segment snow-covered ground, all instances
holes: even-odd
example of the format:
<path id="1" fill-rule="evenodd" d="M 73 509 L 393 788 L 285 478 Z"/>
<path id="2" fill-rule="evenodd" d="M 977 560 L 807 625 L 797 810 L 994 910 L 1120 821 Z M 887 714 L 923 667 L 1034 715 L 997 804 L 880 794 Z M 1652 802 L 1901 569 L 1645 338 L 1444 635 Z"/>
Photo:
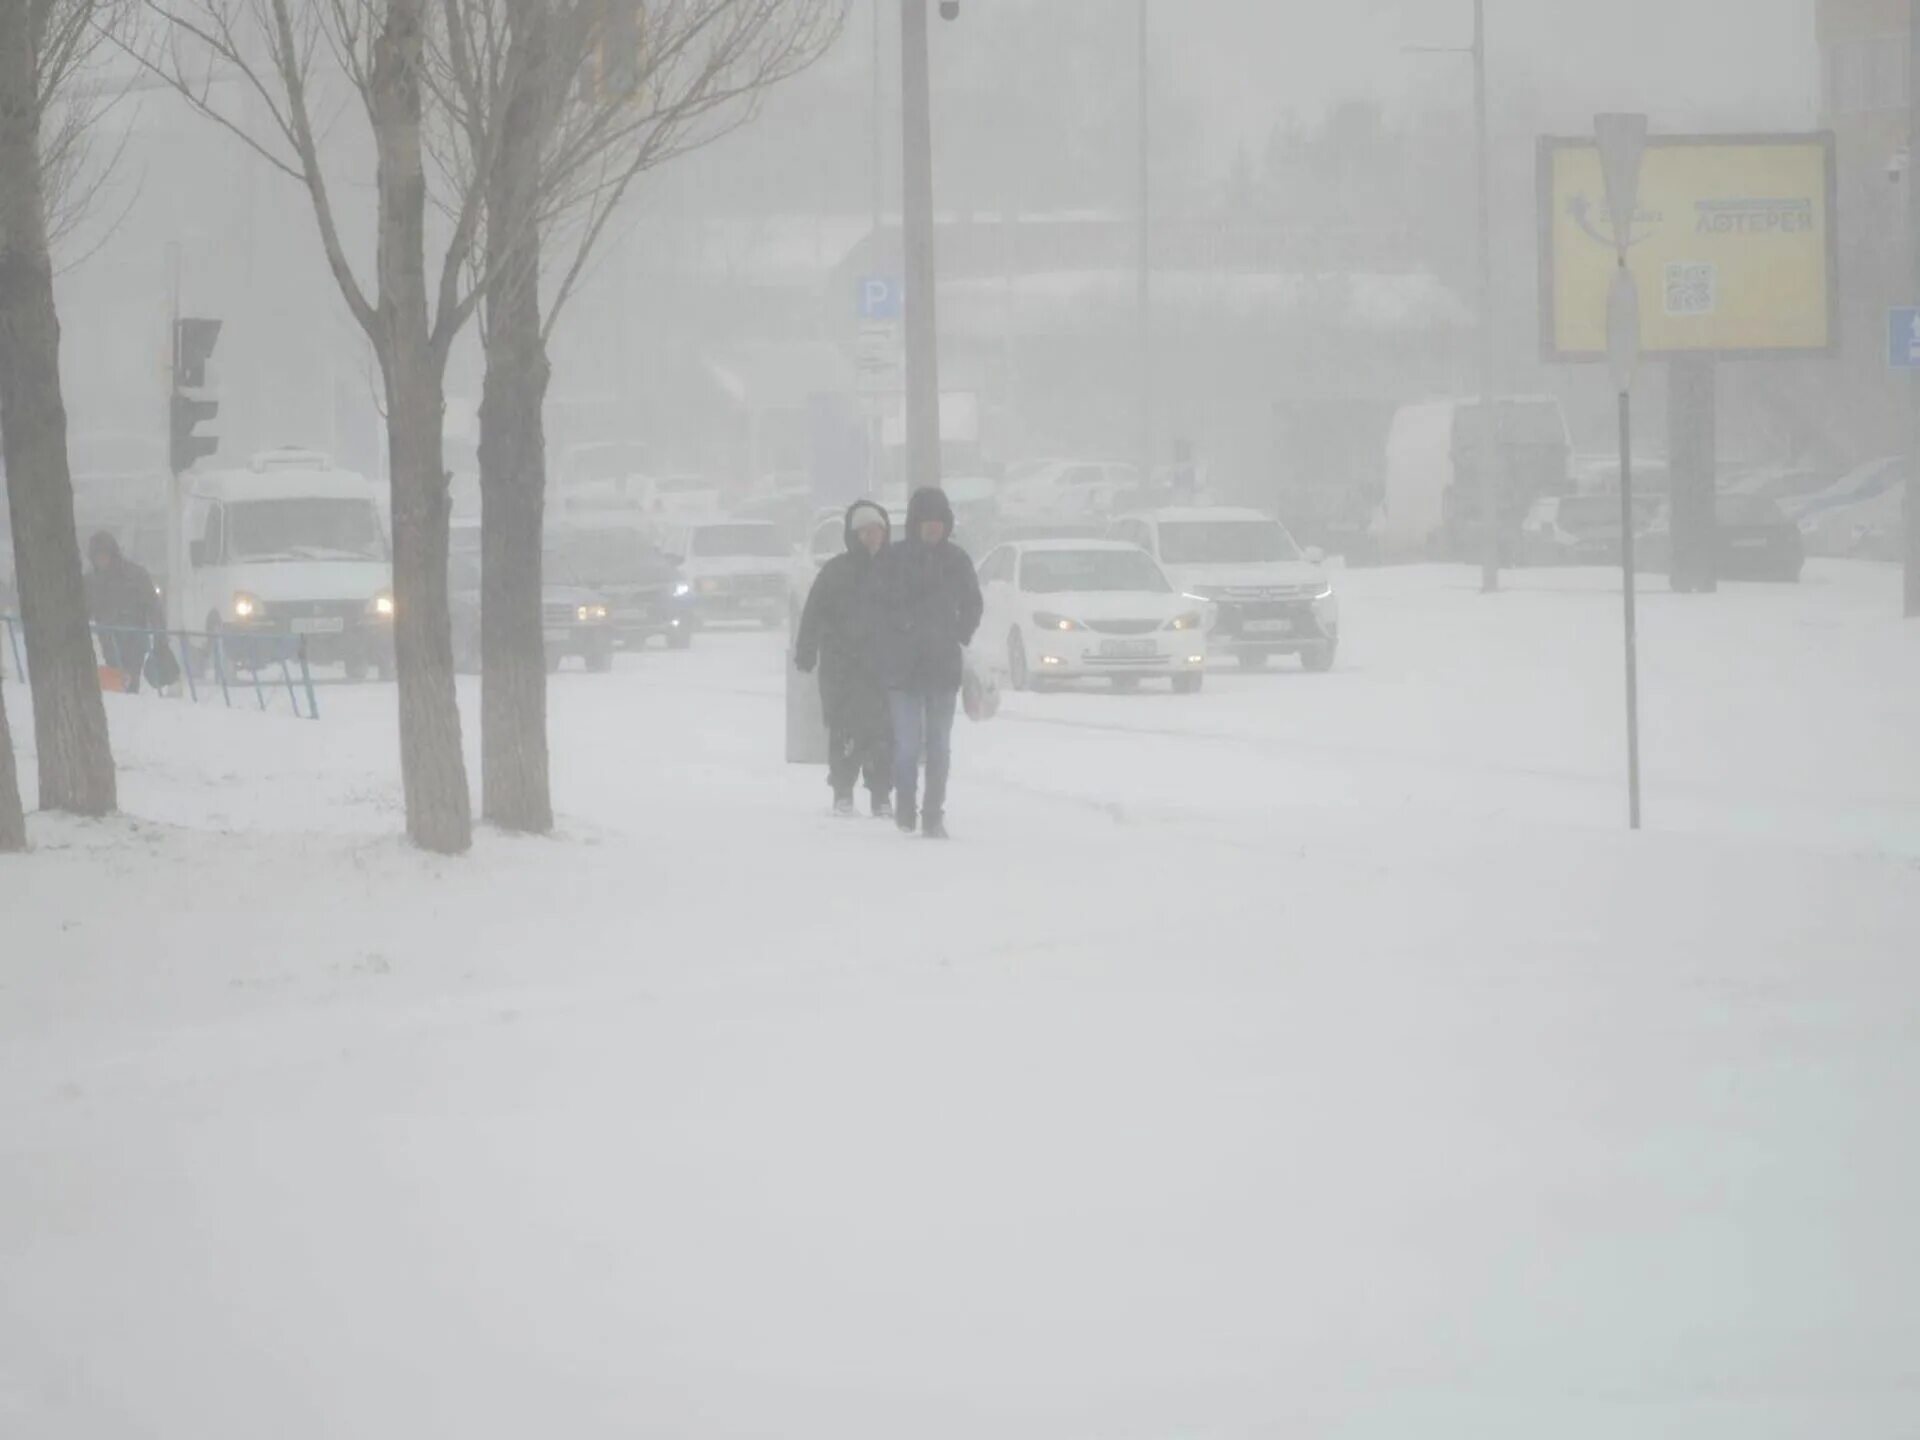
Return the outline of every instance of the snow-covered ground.
<path id="1" fill-rule="evenodd" d="M 903 842 L 888 826 L 828 820 L 819 775 L 780 764 L 780 636 L 722 635 L 553 685 L 557 838 L 482 836 L 472 857 L 441 861 L 401 845 L 389 689 L 331 687 L 319 723 L 110 696 L 126 822 L 35 820 L 36 853 L 0 864 L 0 1435 L 30 1437 L 1155 1437 L 1783 1437 L 1920 1434 L 1920 628 L 1900 622 L 1893 571 L 1817 563 L 1802 586 L 1645 597 L 1642 616 L 1647 833 L 1624 832 L 1618 592 L 1600 572 L 1522 573 L 1496 598 L 1455 569 L 1358 572 L 1344 578 L 1347 642 L 1334 675 L 1215 673 L 1204 695 L 1015 695 L 993 725 L 961 727 L 950 846 Z"/>

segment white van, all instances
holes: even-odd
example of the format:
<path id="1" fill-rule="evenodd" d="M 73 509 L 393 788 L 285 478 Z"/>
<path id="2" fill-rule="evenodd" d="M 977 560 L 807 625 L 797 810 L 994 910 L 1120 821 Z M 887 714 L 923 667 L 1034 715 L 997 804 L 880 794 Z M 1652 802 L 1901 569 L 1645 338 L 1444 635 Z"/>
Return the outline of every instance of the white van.
<path id="1" fill-rule="evenodd" d="M 193 475 L 185 509 L 188 570 L 180 614 L 187 628 L 231 635 L 304 638 L 309 661 L 343 665 L 351 679 L 375 670 L 388 679 L 393 671 L 391 554 L 373 484 L 356 473 L 335 469 L 327 456 L 308 451 L 280 450 L 255 455 L 249 469 Z"/>
<path id="2" fill-rule="evenodd" d="M 1298 655 L 1308 670 L 1327 671 L 1334 665 L 1340 634 L 1339 605 L 1318 551 L 1302 551 L 1282 523 L 1258 511 L 1228 507 L 1167 508 L 1123 517 L 1111 526 L 1111 538 L 1140 546 L 1156 559 L 1178 592 L 1210 602 L 1208 643 L 1211 654 L 1232 653 L 1244 668 L 1256 668 L 1275 655 Z"/>
<path id="3" fill-rule="evenodd" d="M 1477 400 L 1446 398 L 1404 406 L 1394 415 L 1386 445 L 1383 514 L 1379 524 L 1379 553 L 1384 560 L 1409 560 L 1441 557 L 1478 559 L 1484 548 L 1477 489 L 1484 420 Z M 1510 550 L 1517 547 L 1520 522 L 1537 498 L 1571 493 L 1572 440 L 1559 401 L 1551 396 L 1498 396 L 1494 405 L 1501 520 Z"/>

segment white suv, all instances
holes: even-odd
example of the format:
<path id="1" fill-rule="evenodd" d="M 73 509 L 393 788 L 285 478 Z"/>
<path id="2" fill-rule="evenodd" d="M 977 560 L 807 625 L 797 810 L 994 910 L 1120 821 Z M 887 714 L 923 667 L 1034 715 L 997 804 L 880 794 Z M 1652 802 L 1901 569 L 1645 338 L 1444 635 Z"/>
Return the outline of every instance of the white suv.
<path id="1" fill-rule="evenodd" d="M 1112 538 L 1138 545 L 1155 557 L 1178 590 L 1210 602 L 1209 652 L 1234 654 L 1243 667 L 1254 668 L 1276 655 L 1298 655 L 1307 669 L 1321 672 L 1333 667 L 1339 640 L 1338 600 L 1317 551 L 1302 551 L 1281 523 L 1253 509 L 1205 507 L 1151 511 L 1122 517 L 1111 527 Z"/>

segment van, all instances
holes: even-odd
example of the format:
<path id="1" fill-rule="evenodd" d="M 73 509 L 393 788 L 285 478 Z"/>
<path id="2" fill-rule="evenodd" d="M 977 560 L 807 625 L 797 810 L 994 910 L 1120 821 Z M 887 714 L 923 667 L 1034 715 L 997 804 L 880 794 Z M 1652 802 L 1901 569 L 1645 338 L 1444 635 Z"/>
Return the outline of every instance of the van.
<path id="1" fill-rule="evenodd" d="M 1405 406 L 1395 414 L 1387 437 L 1383 510 L 1379 522 L 1380 558 L 1391 560 L 1440 558 L 1478 559 L 1484 550 L 1479 455 L 1483 447 L 1483 414 L 1478 400 L 1446 398 Z M 1498 511 L 1503 554 L 1516 552 L 1521 521 L 1537 498 L 1571 493 L 1571 438 L 1561 406 L 1553 396 L 1509 396 L 1494 401 Z"/>
<path id="2" fill-rule="evenodd" d="M 327 456 L 304 450 L 275 450 L 254 456 L 248 469 L 193 475 L 184 510 L 188 567 L 180 614 L 186 627 L 214 633 L 303 640 L 310 662 L 342 665 L 355 680 L 374 670 L 385 680 L 393 674 L 391 554 L 374 485 L 359 474 L 334 468 Z"/>

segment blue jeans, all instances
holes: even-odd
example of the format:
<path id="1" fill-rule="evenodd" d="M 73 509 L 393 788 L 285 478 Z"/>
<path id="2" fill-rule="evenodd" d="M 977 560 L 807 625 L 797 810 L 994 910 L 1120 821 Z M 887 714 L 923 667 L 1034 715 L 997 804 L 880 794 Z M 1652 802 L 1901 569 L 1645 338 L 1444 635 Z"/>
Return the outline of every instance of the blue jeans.
<path id="1" fill-rule="evenodd" d="M 914 811 L 923 754 L 926 768 L 925 814 L 943 814 L 951 760 L 951 737 L 958 700 L 958 690 L 927 692 L 888 691 L 893 733 L 896 807 L 903 816 Z"/>

